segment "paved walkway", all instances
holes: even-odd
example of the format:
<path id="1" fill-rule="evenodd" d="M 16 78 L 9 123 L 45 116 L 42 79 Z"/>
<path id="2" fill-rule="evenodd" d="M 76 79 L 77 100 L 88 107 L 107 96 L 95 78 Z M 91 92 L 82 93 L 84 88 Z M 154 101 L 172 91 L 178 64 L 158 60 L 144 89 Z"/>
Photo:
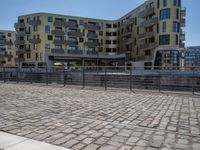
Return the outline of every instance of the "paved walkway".
<path id="1" fill-rule="evenodd" d="M 2 132 L 0 132 L 0 150 L 70 150 L 68 149 L 52 145 L 42 142 L 40 142 L 26 138 L 21 137 L 6 133 Z"/>
<path id="2" fill-rule="evenodd" d="M 142 149 L 151 150 L 157 149 L 166 150 L 174 149 L 193 150 L 200 150 L 200 97 L 194 97 L 190 96 L 153 93 L 134 93 L 122 91 L 111 92 L 88 90 L 83 90 L 72 88 L 64 88 L 47 86 L 35 85 L 5 84 L 0 84 L 0 130 L 17 135 L 52 144 L 75 150 L 94 150 L 98 149 L 105 150 L 144 150 Z"/>

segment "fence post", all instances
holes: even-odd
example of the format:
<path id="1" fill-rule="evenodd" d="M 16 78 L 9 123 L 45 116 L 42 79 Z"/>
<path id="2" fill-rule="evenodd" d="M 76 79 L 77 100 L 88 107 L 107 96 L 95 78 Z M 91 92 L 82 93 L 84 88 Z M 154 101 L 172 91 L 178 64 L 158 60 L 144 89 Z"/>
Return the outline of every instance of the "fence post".
<path id="1" fill-rule="evenodd" d="M 195 80 L 194 69 L 193 70 L 192 83 L 192 94 L 194 95 L 195 94 L 195 90 L 194 81 Z"/>
<path id="2" fill-rule="evenodd" d="M 32 68 L 30 66 L 30 77 L 31 85 L 33 83 L 32 76 Z"/>
<path id="3" fill-rule="evenodd" d="M 132 66 L 130 69 L 130 91 L 132 91 Z"/>
<path id="4" fill-rule="evenodd" d="M 3 76 L 4 84 L 6 81 L 6 76 L 5 67 L 3 67 Z"/>
<path id="5" fill-rule="evenodd" d="M 46 85 L 48 85 L 48 69 L 46 65 Z"/>
<path id="6" fill-rule="evenodd" d="M 105 80 L 104 78 L 105 86 L 105 91 L 107 91 L 107 71 L 105 67 Z"/>
<path id="7" fill-rule="evenodd" d="M 16 78 L 18 84 L 19 82 L 19 68 L 16 68 L 16 70 L 17 76 L 16 74 L 17 80 Z"/>
<path id="8" fill-rule="evenodd" d="M 83 79 L 83 88 L 85 88 L 85 69 L 86 68 L 82 67 L 82 71 L 83 75 L 82 73 Z"/>
<path id="9" fill-rule="evenodd" d="M 161 70 L 159 70 L 159 82 L 158 89 L 159 87 L 159 92 L 161 92 Z"/>
<path id="10" fill-rule="evenodd" d="M 63 75 L 64 83 L 64 88 L 66 85 L 66 70 L 64 69 Z"/>

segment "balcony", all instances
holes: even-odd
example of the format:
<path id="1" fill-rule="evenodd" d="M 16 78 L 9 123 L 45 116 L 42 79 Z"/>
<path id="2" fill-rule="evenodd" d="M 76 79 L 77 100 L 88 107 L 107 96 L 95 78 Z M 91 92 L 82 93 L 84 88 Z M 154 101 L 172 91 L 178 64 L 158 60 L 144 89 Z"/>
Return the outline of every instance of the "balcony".
<path id="1" fill-rule="evenodd" d="M 94 47 L 99 46 L 99 43 L 97 42 L 93 42 L 87 41 L 89 42 L 85 42 L 84 45 L 90 47 Z"/>
<path id="2" fill-rule="evenodd" d="M 97 38 L 98 37 L 97 33 L 88 33 L 87 36 L 89 38 Z"/>
<path id="3" fill-rule="evenodd" d="M 180 25 L 181 27 L 185 27 L 186 25 L 186 19 L 185 18 L 181 18 Z"/>
<path id="4" fill-rule="evenodd" d="M 78 44 L 78 42 L 76 41 L 63 40 L 65 39 L 61 40 L 54 40 L 54 44 L 61 44 L 73 46 Z"/>
<path id="5" fill-rule="evenodd" d="M 37 44 L 41 43 L 41 39 L 30 39 L 29 42 L 33 44 Z"/>
<path id="6" fill-rule="evenodd" d="M 135 19 L 134 18 L 130 18 L 126 20 L 121 24 L 125 26 L 128 25 L 129 25 L 135 22 Z"/>
<path id="7" fill-rule="evenodd" d="M 144 39 L 149 38 L 154 36 L 154 32 L 153 31 L 151 32 L 146 32 L 142 34 L 139 34 L 138 38 L 141 40 Z"/>
<path id="8" fill-rule="evenodd" d="M 15 25 L 14 25 L 16 29 L 23 28 L 25 28 L 25 23 L 17 22 L 19 23 L 15 23 Z"/>
<path id="9" fill-rule="evenodd" d="M 122 41 L 124 45 L 125 43 L 125 45 L 132 44 L 133 43 L 133 39 L 131 38 L 127 38 L 129 39 L 126 39 Z"/>
<path id="10" fill-rule="evenodd" d="M 146 20 L 142 22 L 141 21 L 140 27 L 146 27 L 151 26 L 158 23 L 158 18 L 156 17 L 154 18 L 152 18 L 148 20 Z"/>
<path id="11" fill-rule="evenodd" d="M 62 35 L 60 36 L 65 35 L 65 32 L 62 30 L 52 30 L 51 33 L 55 35 Z"/>
<path id="12" fill-rule="evenodd" d="M 100 26 L 96 25 L 85 24 L 84 27 L 85 29 L 90 30 L 99 30 L 100 28 Z"/>
<path id="13" fill-rule="evenodd" d="M 41 20 L 31 20 L 30 19 L 29 24 L 34 26 L 35 25 L 41 25 Z"/>
<path id="14" fill-rule="evenodd" d="M 185 43 L 180 43 L 179 46 L 181 48 L 185 48 Z"/>
<path id="15" fill-rule="evenodd" d="M 73 28 L 77 28 L 78 26 L 79 25 L 75 22 L 70 21 L 66 22 L 67 27 Z"/>
<path id="16" fill-rule="evenodd" d="M 185 41 L 185 33 L 180 33 L 180 39 L 181 41 Z"/>
<path id="17" fill-rule="evenodd" d="M 138 17 L 143 18 L 147 16 L 152 15 L 154 12 L 154 7 L 150 8 L 147 8 L 139 13 L 138 16 Z"/>
<path id="18" fill-rule="evenodd" d="M 62 54 L 66 53 L 65 52 L 64 49 L 60 48 L 53 48 L 52 50 L 51 48 L 51 53 Z"/>
<path id="19" fill-rule="evenodd" d="M 56 26 L 63 27 L 67 27 L 67 23 L 64 21 L 54 21 L 53 25 Z"/>
<path id="20" fill-rule="evenodd" d="M 186 15 L 186 8 L 182 8 L 181 11 L 181 17 L 185 17 Z"/>
<path id="21" fill-rule="evenodd" d="M 5 39 L 7 37 L 4 35 L 0 35 L 0 39 Z"/>
<path id="22" fill-rule="evenodd" d="M 83 51 L 81 50 L 68 50 L 68 54 L 72 54 L 79 55 L 83 54 Z"/>
<path id="23" fill-rule="evenodd" d="M 87 55 L 98 55 L 98 52 L 93 50 L 94 51 L 87 51 Z"/>
<path id="24" fill-rule="evenodd" d="M 74 32 L 70 31 L 69 33 L 68 31 L 68 36 L 77 37 L 83 37 L 83 34 L 80 32 Z"/>
<path id="25" fill-rule="evenodd" d="M 19 37 L 23 37 L 27 35 L 27 34 L 31 34 L 30 33 L 29 31 L 17 31 L 17 32 L 16 36 Z"/>
<path id="26" fill-rule="evenodd" d="M 25 40 L 16 39 L 14 43 L 16 45 L 25 45 Z"/>
<path id="27" fill-rule="evenodd" d="M 0 51 L 6 51 L 6 48 L 0 48 Z"/>
<path id="28" fill-rule="evenodd" d="M 132 35 L 132 31 L 126 31 L 122 33 L 122 36 L 125 36 Z"/>
<path id="29" fill-rule="evenodd" d="M 25 58 L 15 58 L 15 62 L 21 62 L 25 61 Z"/>
<path id="30" fill-rule="evenodd" d="M 13 45 L 13 42 L 10 40 L 2 40 L 1 39 L 0 44 L 5 45 Z"/>
<path id="31" fill-rule="evenodd" d="M 141 50 L 152 49 L 157 47 L 159 45 L 156 43 L 150 43 L 146 44 L 141 44 L 140 47 Z"/>

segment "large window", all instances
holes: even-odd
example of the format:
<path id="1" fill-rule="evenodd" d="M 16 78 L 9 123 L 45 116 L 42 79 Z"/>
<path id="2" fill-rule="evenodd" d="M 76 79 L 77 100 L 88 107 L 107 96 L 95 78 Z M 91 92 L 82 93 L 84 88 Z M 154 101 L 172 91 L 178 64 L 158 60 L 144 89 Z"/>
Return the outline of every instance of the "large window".
<path id="1" fill-rule="evenodd" d="M 160 35 L 159 38 L 159 45 L 169 45 L 170 43 L 170 35 Z"/>
<path id="2" fill-rule="evenodd" d="M 160 20 L 169 19 L 170 19 L 170 8 L 165 9 L 161 10 L 160 11 Z"/>
<path id="3" fill-rule="evenodd" d="M 173 22 L 173 32 L 180 32 L 180 23 L 178 22 Z"/>
<path id="4" fill-rule="evenodd" d="M 181 6 L 181 0 L 173 0 L 174 7 L 175 6 Z"/>
<path id="5" fill-rule="evenodd" d="M 48 22 L 53 22 L 53 17 L 48 17 Z"/>

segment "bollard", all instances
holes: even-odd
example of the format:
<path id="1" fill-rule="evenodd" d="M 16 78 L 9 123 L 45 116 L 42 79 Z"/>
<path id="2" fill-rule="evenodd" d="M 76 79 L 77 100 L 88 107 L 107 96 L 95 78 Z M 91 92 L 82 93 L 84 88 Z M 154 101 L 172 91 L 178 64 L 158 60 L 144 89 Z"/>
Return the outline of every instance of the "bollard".
<path id="1" fill-rule="evenodd" d="M 63 74 L 65 75 L 63 77 L 64 81 L 64 88 L 66 85 L 66 70 L 64 70 Z"/>
<path id="2" fill-rule="evenodd" d="M 132 91 L 132 66 L 130 69 L 130 91 Z"/>
<path id="3" fill-rule="evenodd" d="M 159 71 L 159 84 L 158 87 L 160 93 L 161 91 L 161 71 Z"/>
<path id="4" fill-rule="evenodd" d="M 30 68 L 30 81 L 31 85 L 33 83 L 32 76 L 31 78 L 32 74 L 32 68 Z"/>
<path id="5" fill-rule="evenodd" d="M 3 76 L 4 84 L 6 81 L 6 76 L 5 67 L 3 67 Z"/>
<path id="6" fill-rule="evenodd" d="M 195 88 L 194 83 L 195 79 L 194 70 L 193 70 L 192 83 L 192 93 L 194 96 L 195 92 Z"/>
<path id="7" fill-rule="evenodd" d="M 48 69 L 46 65 L 46 85 L 48 85 Z"/>

